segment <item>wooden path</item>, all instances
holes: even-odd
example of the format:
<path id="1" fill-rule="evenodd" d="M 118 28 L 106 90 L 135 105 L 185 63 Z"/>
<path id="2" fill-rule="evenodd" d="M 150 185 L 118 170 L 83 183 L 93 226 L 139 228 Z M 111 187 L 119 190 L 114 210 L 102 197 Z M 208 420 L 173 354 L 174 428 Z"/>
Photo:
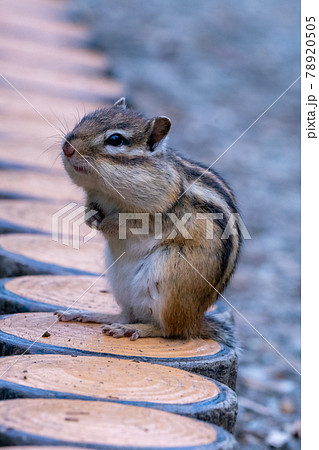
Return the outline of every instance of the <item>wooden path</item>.
<path id="1" fill-rule="evenodd" d="M 117 80 L 104 76 L 108 63 L 106 56 L 85 48 L 85 27 L 67 21 L 64 1 L 46 0 L 1 0 L 0 6 L 0 278 L 0 440 L 0 446 L 14 446 L 30 450 L 57 445 L 61 448 L 124 449 L 235 449 L 237 445 L 232 435 L 236 421 L 237 405 L 235 390 L 237 370 L 237 358 L 233 350 L 211 340 L 192 340 L 142 339 L 132 342 L 128 338 L 116 339 L 102 334 L 99 324 L 58 321 L 52 311 L 69 308 L 74 302 L 76 308 L 114 313 L 119 310 L 106 282 L 98 276 L 104 271 L 103 239 L 96 235 L 84 244 L 84 238 L 92 231 L 84 224 L 80 225 L 79 237 L 75 236 L 74 222 L 81 223 L 83 215 L 83 196 L 81 190 L 72 185 L 64 171 L 59 156 L 62 136 L 85 113 L 99 106 L 107 106 L 126 92 Z M 231 313 L 223 302 L 219 302 L 209 313 L 224 320 L 231 320 Z"/>

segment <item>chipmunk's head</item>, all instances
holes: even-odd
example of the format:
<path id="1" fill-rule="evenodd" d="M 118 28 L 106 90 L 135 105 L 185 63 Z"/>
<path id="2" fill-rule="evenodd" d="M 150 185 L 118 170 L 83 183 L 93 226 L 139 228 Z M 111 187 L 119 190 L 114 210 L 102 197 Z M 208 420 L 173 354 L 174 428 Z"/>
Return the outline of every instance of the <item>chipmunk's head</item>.
<path id="1" fill-rule="evenodd" d="M 76 171 L 80 172 L 86 168 L 89 162 L 93 163 L 100 159 L 102 161 L 108 159 L 115 161 L 116 159 L 131 158 L 137 156 L 150 156 L 155 152 L 164 150 L 164 142 L 171 126 L 170 120 L 166 117 L 157 117 L 149 120 L 130 109 L 126 108 L 125 98 L 121 98 L 109 109 L 103 108 L 86 115 L 82 119 L 71 132 L 66 135 L 62 146 L 64 162 L 67 162 L 66 167 L 72 166 Z"/>
<path id="2" fill-rule="evenodd" d="M 151 182 L 150 176 L 156 178 L 153 160 L 158 159 L 165 149 L 165 141 L 171 126 L 170 120 L 166 117 L 156 117 L 152 119 L 148 119 L 126 107 L 125 99 L 121 98 L 109 109 L 99 109 L 85 116 L 65 138 L 62 147 L 62 155 L 65 168 L 75 183 L 87 189 L 99 188 L 107 183 L 112 186 L 116 185 L 123 189 L 123 184 L 128 183 L 138 185 L 143 181 Z"/>

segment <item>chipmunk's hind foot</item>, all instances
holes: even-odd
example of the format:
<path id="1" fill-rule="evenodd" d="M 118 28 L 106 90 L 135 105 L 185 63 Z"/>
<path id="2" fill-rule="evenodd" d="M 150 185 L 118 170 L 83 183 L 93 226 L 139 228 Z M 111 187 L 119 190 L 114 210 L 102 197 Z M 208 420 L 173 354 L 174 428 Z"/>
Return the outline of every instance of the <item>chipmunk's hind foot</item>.
<path id="1" fill-rule="evenodd" d="M 130 337 L 130 340 L 134 341 L 139 338 L 148 337 L 158 337 L 163 336 L 161 329 L 152 324 L 144 324 L 140 323 L 134 324 L 126 324 L 114 323 L 110 325 L 103 325 L 102 330 L 106 335 L 111 336 L 115 338 L 126 337 Z"/>

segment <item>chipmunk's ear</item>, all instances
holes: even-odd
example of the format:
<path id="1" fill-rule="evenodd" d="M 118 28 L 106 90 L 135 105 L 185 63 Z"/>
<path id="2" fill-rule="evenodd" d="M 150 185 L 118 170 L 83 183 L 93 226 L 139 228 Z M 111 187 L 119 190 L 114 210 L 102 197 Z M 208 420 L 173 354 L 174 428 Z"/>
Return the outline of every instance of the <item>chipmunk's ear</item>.
<path id="1" fill-rule="evenodd" d="M 126 109 L 126 102 L 125 97 L 123 97 L 121 98 L 113 104 L 112 108 L 117 108 Z"/>
<path id="2" fill-rule="evenodd" d="M 171 123 L 170 119 L 164 116 L 160 117 L 157 117 L 151 120 L 151 132 L 147 142 L 149 146 L 151 151 L 154 151 L 157 145 L 166 137 L 169 132 L 171 127 Z"/>

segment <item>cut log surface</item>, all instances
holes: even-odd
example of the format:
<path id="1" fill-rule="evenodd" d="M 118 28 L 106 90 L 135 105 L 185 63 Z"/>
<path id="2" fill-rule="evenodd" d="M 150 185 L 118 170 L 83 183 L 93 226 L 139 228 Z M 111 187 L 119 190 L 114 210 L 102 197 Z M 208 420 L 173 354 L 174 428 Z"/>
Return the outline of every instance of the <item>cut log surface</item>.
<path id="1" fill-rule="evenodd" d="M 12 54 L 16 55 L 21 63 L 28 66 L 32 65 L 40 59 L 47 66 L 53 66 L 60 72 L 62 71 L 71 74 L 75 72 L 79 72 L 86 75 L 96 74 L 106 70 L 106 58 L 99 53 L 94 53 L 93 51 L 81 48 L 73 48 L 72 51 L 68 48 L 60 47 L 57 53 L 48 52 L 48 47 L 41 42 L 31 42 L 25 41 L 21 48 L 21 41 L 16 37 L 12 37 L 6 36 L 6 39 L 0 40 L 0 48 L 2 61 L 12 61 Z"/>
<path id="2" fill-rule="evenodd" d="M 25 276 L 19 277 L 9 280 L 0 280 L 0 314 L 10 314 L 16 312 L 49 311 L 63 310 L 69 308 L 72 303 L 76 301 L 74 308 L 82 310 L 95 311 L 110 314 L 116 314 L 120 312 L 120 309 L 109 289 L 107 282 L 104 277 L 100 278 L 92 276 L 77 276 L 40 275 L 36 276 Z"/>
<path id="3" fill-rule="evenodd" d="M 47 96 L 32 92 L 28 97 L 34 106 L 46 120 L 39 116 L 35 116 L 34 110 L 22 99 L 18 97 L 13 103 L 12 96 L 12 91 L 6 88 L 0 80 L 0 132 L 1 139 L 0 154 L 1 167 L 10 163 L 26 168 L 32 172 L 39 169 L 48 169 L 52 174 L 58 170 L 67 178 L 60 156 L 62 140 L 68 129 L 72 129 L 81 116 L 87 111 L 93 111 L 99 105 L 91 103 L 68 102 L 64 99 L 57 98 L 53 99 Z M 60 118 L 61 111 L 63 111 L 63 124 Z M 6 117 L 1 113 L 6 110 Z"/>
<path id="4" fill-rule="evenodd" d="M 0 323 L 0 346 L 2 355 L 12 355 L 26 352 L 30 354 L 49 354 L 54 353 L 74 355 L 108 356 L 157 363 L 183 369 L 206 376 L 234 388 L 237 374 L 237 359 L 234 351 L 227 347 L 212 340 L 195 339 L 191 340 L 185 340 L 158 338 L 143 338 L 133 342 L 128 338 L 117 339 L 103 334 L 100 324 L 72 322 L 59 322 L 53 313 L 20 313 L 1 317 Z M 50 334 L 45 338 L 47 330 Z"/>
<path id="5" fill-rule="evenodd" d="M 41 201 L 21 200 L 1 200 L 0 205 L 0 233 L 12 233 L 16 232 L 27 233 L 52 233 L 52 216 L 67 205 L 64 203 L 53 203 L 53 204 Z M 83 223 L 83 227 L 89 228 Z"/>
<path id="6" fill-rule="evenodd" d="M 18 232 L 19 233 L 39 233 L 52 234 L 52 227 L 53 217 L 57 215 L 66 205 L 66 203 L 49 203 L 41 201 L 23 200 L 0 200 L 0 234 L 5 233 L 5 234 Z M 72 234 L 72 224 L 82 217 L 83 219 L 79 229 L 80 236 L 85 236 L 91 233 L 91 229 L 84 223 L 84 212 L 78 204 L 74 203 L 69 205 L 69 209 L 64 215 L 78 212 L 70 222 L 68 229 L 63 232 L 66 234 Z"/>
<path id="7" fill-rule="evenodd" d="M 123 94 L 122 85 L 116 80 L 105 77 L 80 76 L 75 73 L 71 76 L 68 73 L 55 71 L 53 74 L 51 69 L 46 67 L 39 67 L 35 72 L 33 67 L 24 66 L 24 73 L 18 72 L 21 67 L 21 62 L 10 61 L 2 62 L 3 70 L 6 75 L 14 84 L 18 86 L 21 91 L 33 90 L 35 85 L 38 92 L 49 93 L 53 95 L 76 100 L 80 97 L 87 100 L 104 101 L 110 101 L 110 99 L 119 97 Z M 2 25 L 0 19 L 0 26 Z"/>
<path id="8" fill-rule="evenodd" d="M 55 311 L 58 309 L 67 309 L 78 298 L 74 308 L 84 310 L 102 312 L 108 314 L 116 314 L 121 311 L 115 300 L 106 281 L 105 277 L 100 278 L 92 276 L 70 275 L 63 276 L 53 275 L 37 275 L 35 276 L 23 276 L 11 279 L 4 279 L 0 280 L 0 314 L 8 314 L 20 312 L 26 312 Z M 230 321 L 231 312 L 221 299 L 208 311 L 220 320 Z"/>
<path id="9" fill-rule="evenodd" d="M 58 35 L 74 37 L 82 41 L 85 33 L 85 26 L 78 24 L 72 24 L 62 19 L 65 19 L 65 7 L 54 1 L 50 1 L 32 0 L 25 5 L 23 9 L 23 14 L 17 15 L 20 4 L 19 0 L 1 0 L 0 11 L 3 15 L 2 21 L 6 23 L 6 25 L 16 31 L 18 31 L 20 26 L 23 28 L 30 28 L 31 32 L 35 27 L 37 31 L 42 31 L 43 35 L 49 34 L 53 36 Z"/>
<path id="10" fill-rule="evenodd" d="M 28 446 L 19 445 L 15 445 L 13 449 L 12 446 L 8 447 L 1 447 L 1 450 L 46 450 L 57 450 L 57 447 L 55 446 L 48 446 L 46 445 L 45 447 L 38 445 L 40 446 L 26 445 Z M 60 446 L 59 445 L 58 450 L 77 450 L 80 448 L 78 447 L 64 446 Z"/>
<path id="11" fill-rule="evenodd" d="M 1 117 L 0 130 L 4 138 L 8 137 L 15 138 L 24 133 L 26 137 L 26 144 L 31 142 L 29 141 L 33 139 L 34 145 L 38 147 L 40 145 L 41 152 L 46 152 L 46 149 L 55 142 L 61 142 L 62 136 L 62 131 L 58 135 L 59 130 L 52 127 L 53 126 L 44 119 L 40 120 L 30 115 L 25 116 L 25 122 L 22 116 L 21 117 L 13 115 L 4 115 L 2 111 Z M 2 93 L 6 87 L 4 84 L 5 82 L 0 77 L 0 92 Z M 54 141 L 48 139 L 49 136 L 53 136 L 57 139 Z M 23 142 L 20 148 L 23 149 Z M 57 152 L 54 156 L 58 157 Z M 0 106 L 2 104 L 0 98 Z M 16 120 L 12 122 L 14 118 Z"/>
<path id="12" fill-rule="evenodd" d="M 45 124 L 48 126 L 49 136 L 53 135 L 51 124 L 57 128 L 57 131 L 65 132 L 76 124 L 79 119 L 79 116 L 83 116 L 87 112 L 93 110 L 100 105 L 94 102 L 71 102 L 64 98 L 53 98 L 46 94 L 42 94 L 35 92 L 28 96 L 30 101 L 46 120 L 41 117 L 36 116 L 34 110 L 30 109 L 30 105 L 22 98 L 18 97 L 12 103 L 12 93 L 8 86 L 2 83 L 0 84 L 1 111 L 6 111 L 9 117 L 15 116 L 16 121 L 13 123 L 8 120 L 5 121 L 6 130 L 8 126 L 9 131 L 14 131 L 15 135 L 13 137 L 18 140 L 23 138 L 23 136 L 28 136 L 27 142 L 21 140 L 21 146 L 32 144 L 31 137 L 28 129 L 23 127 L 22 120 L 32 121 L 40 127 Z M 43 153 L 49 145 L 45 146 L 47 142 L 43 135 L 41 140 L 42 148 Z M 40 146 L 37 138 L 41 136 L 38 132 L 35 139 L 33 138 L 33 145 L 36 147 Z M 4 129 L 2 122 L 0 123 L 1 129 Z M 68 50 L 71 56 L 73 51 Z M 57 138 L 56 143 L 61 143 Z M 61 111 L 63 111 L 63 116 L 61 117 Z M 45 122 L 47 119 L 50 123 Z M 16 151 L 20 150 L 17 147 Z M 106 104 L 105 107 L 110 106 Z"/>
<path id="13" fill-rule="evenodd" d="M 63 2 L 36 0 L 31 0 L 27 2 L 23 10 L 24 16 L 26 18 L 31 14 L 36 17 L 42 17 L 43 19 L 47 17 L 54 18 L 60 17 L 64 17 L 65 11 L 65 5 Z M 5 12 L 6 11 L 16 11 L 17 5 L 21 5 L 20 4 L 19 0 L 1 0 L 1 8 L 5 8 Z M 4 9 L 1 9 L 0 11 L 3 13 Z"/>
<path id="14" fill-rule="evenodd" d="M 33 234 L 9 234 L 5 235 L 0 235 L 0 277 L 7 277 L 34 274 L 100 274 L 105 270 L 104 255 L 104 243 L 91 240 L 80 246 L 80 249 L 72 248 L 72 237 L 68 240 L 68 245 L 64 245 L 61 241 L 57 242 L 52 240 L 52 236 L 44 236 Z M 79 244 L 78 239 L 73 244 Z"/>
<path id="15" fill-rule="evenodd" d="M 45 200 L 57 201 L 69 203 L 72 202 L 76 202 L 83 203 L 83 193 L 78 187 L 74 185 L 65 173 L 46 173 L 34 171 L 18 171 L 6 170 L 1 172 L 0 183 L 0 198 L 19 198 Z"/>
<path id="16" fill-rule="evenodd" d="M 52 399 L 16 399 L 0 402 L 0 438 L 4 445 L 35 444 L 50 445 L 68 444 L 104 449 L 118 448 L 123 449 L 156 449 L 173 447 L 177 449 L 230 449 L 237 448 L 233 437 L 224 430 L 205 422 L 158 410 L 117 403 L 97 402 L 78 400 Z"/>
<path id="17" fill-rule="evenodd" d="M 15 170 L 20 169 L 25 169 L 33 171 L 38 170 L 45 170 L 49 169 L 53 174 L 58 170 L 61 174 L 64 171 L 60 157 L 59 159 L 60 148 L 60 144 L 62 140 L 62 134 L 61 137 L 61 141 L 58 137 L 55 142 L 48 141 L 44 144 L 40 144 L 36 145 L 26 141 L 29 139 L 25 137 L 23 142 L 23 138 L 19 139 L 13 139 L 12 133 L 6 130 L 1 140 L 0 153 L 0 169 L 7 169 Z M 0 124 L 0 136 L 2 132 Z M 0 88 L 0 98 L 2 96 Z M 46 149 L 51 150 L 46 152 Z"/>
<path id="18" fill-rule="evenodd" d="M 236 394 L 224 385 L 210 379 L 178 369 L 167 367 L 160 365 L 114 358 L 107 358 L 80 356 L 75 357 L 64 355 L 23 355 L 17 361 L 17 356 L 0 358 L 0 399 L 25 398 L 73 398 L 93 400 L 113 401 L 140 406 L 150 407 L 208 421 L 224 428 L 231 432 L 234 428 L 237 409 Z"/>

